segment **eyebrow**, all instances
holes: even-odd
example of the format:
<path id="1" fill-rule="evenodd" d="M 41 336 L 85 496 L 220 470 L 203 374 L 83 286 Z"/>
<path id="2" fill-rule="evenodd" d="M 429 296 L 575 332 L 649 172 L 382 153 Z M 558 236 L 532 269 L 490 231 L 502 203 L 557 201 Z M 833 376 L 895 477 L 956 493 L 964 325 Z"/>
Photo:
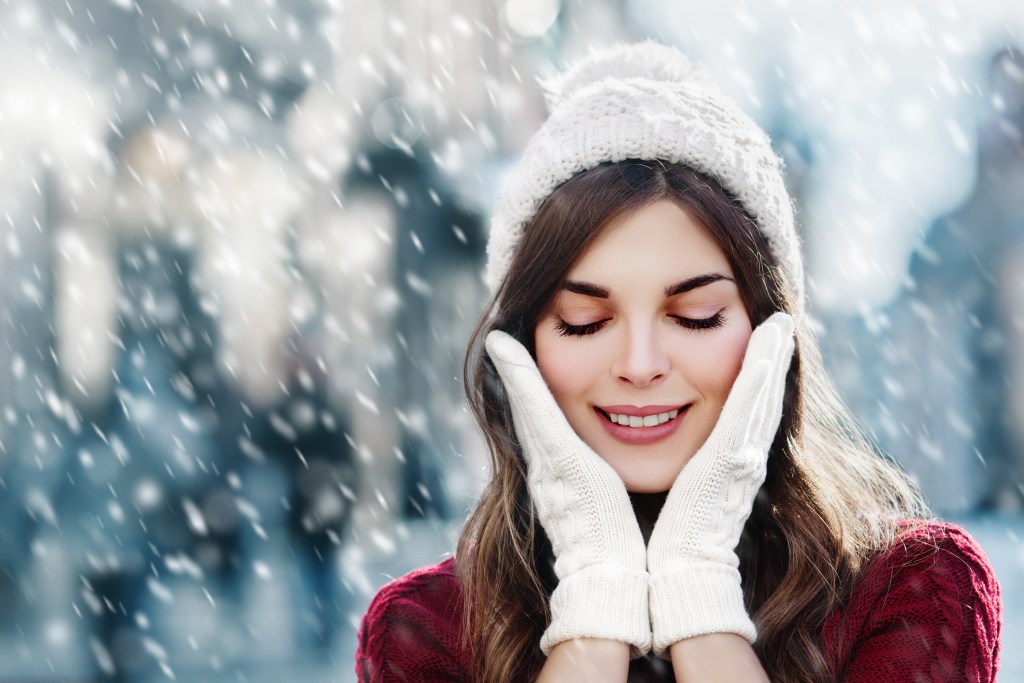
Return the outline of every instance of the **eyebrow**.
<path id="1" fill-rule="evenodd" d="M 680 281 L 664 288 L 664 294 L 666 298 L 678 295 L 712 283 L 725 280 L 734 282 L 733 278 L 720 273 L 710 273 Z M 568 281 L 562 286 L 565 291 L 601 299 L 609 299 L 610 293 L 608 289 L 592 283 L 579 281 Z"/>

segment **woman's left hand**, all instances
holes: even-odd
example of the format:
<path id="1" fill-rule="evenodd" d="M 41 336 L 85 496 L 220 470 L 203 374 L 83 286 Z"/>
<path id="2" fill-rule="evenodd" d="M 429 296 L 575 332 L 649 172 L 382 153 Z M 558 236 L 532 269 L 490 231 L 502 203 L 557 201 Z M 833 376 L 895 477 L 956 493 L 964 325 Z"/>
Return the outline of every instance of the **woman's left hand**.
<path id="1" fill-rule="evenodd" d="M 647 553 L 650 582 L 650 606 L 655 654 L 663 655 L 669 646 L 682 639 L 712 633 L 737 633 L 753 644 L 757 632 L 744 606 L 736 546 L 759 489 L 765 478 L 769 451 L 781 420 L 786 377 L 794 349 L 794 322 L 788 314 L 776 313 L 755 329 L 749 341 L 743 364 L 710 437 L 683 469 L 672 486 L 649 541 Z"/>

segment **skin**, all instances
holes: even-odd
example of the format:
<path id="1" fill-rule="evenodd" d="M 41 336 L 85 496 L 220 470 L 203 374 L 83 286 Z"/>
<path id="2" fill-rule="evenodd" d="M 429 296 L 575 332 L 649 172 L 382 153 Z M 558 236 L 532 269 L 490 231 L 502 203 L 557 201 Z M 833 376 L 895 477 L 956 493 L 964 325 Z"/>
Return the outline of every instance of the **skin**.
<path id="1" fill-rule="evenodd" d="M 675 680 L 679 683 L 731 683 L 737 681 L 756 683 L 767 683 L 769 680 L 748 642 L 738 635 L 727 633 L 715 633 L 683 640 L 676 643 L 669 649 Z M 558 644 L 553 649 L 538 679 L 538 683 L 560 682 L 573 683 L 607 683 L 613 681 L 626 681 L 628 675 L 629 647 L 626 643 L 601 639 L 576 639 Z"/>
<path id="2" fill-rule="evenodd" d="M 664 199 L 612 223 L 572 269 L 567 281 L 593 284 L 608 292 L 605 298 L 568 291 L 559 293 L 535 329 L 537 364 L 557 403 L 578 436 L 611 465 L 632 493 L 665 493 L 714 428 L 739 369 L 753 328 L 725 255 L 682 208 Z M 678 682 L 763 681 L 769 680 L 747 640 L 734 634 L 716 633 L 678 641 L 668 650 Z M 629 645 L 612 640 L 576 639 L 555 645 L 542 670 L 538 681 L 626 681 L 628 673 Z M 624 444 L 607 433 L 593 407 L 605 405 L 676 405 L 691 404 L 676 432 L 656 444 Z M 723 279 L 668 297 L 664 289 L 682 281 L 705 275 L 722 275 Z M 708 319 L 720 312 L 723 323 L 712 329 L 693 330 L 680 325 L 678 318 Z M 581 326 L 603 321 L 599 329 L 586 336 L 563 335 L 559 323 Z"/>
<path id="3" fill-rule="evenodd" d="M 568 283 L 588 283 L 607 291 L 607 298 L 564 290 L 555 297 L 535 328 L 536 364 L 575 433 L 616 471 L 629 491 L 637 493 L 667 492 L 684 466 L 710 435 L 740 368 L 752 328 L 726 256 L 689 215 L 674 202 L 662 199 L 611 224 L 569 272 Z M 624 444 L 604 429 L 594 406 L 625 405 L 680 405 L 691 404 L 676 432 L 652 444 Z M 666 296 L 666 288 L 692 277 L 718 275 L 724 278 L 673 296 Z M 576 326 L 601 323 L 601 328 L 586 336 L 562 335 L 561 322 Z M 720 314 L 721 325 L 712 329 L 687 329 L 679 319 L 706 320 Z"/>

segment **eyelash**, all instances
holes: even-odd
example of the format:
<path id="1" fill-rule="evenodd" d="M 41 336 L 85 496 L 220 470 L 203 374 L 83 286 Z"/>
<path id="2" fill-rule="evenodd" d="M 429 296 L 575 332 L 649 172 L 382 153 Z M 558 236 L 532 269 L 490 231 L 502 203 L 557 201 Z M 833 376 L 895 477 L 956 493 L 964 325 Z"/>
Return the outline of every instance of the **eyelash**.
<path id="1" fill-rule="evenodd" d="M 679 325 L 687 329 L 699 332 L 720 328 L 726 322 L 722 310 L 710 317 L 702 319 L 695 319 L 678 316 L 670 316 Z M 609 321 L 603 320 L 581 325 L 571 325 L 560 319 L 555 326 L 561 336 L 586 336 L 596 333 Z"/>
<path id="2" fill-rule="evenodd" d="M 590 335 L 598 331 L 608 321 L 599 321 L 583 325 L 571 325 L 563 320 L 559 320 L 556 327 L 561 336 L 585 336 Z"/>

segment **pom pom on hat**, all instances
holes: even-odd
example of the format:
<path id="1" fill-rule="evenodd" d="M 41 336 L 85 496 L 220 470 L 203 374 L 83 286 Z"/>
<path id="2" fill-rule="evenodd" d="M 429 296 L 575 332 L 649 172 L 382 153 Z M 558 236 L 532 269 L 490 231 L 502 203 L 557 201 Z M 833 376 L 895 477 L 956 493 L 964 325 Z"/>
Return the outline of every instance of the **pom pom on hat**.
<path id="1" fill-rule="evenodd" d="M 605 163 L 630 159 L 657 160 L 681 164 L 716 180 L 756 221 L 794 294 L 795 316 L 803 314 L 804 282 L 799 239 L 795 229 L 792 204 L 782 178 L 782 161 L 776 156 L 764 131 L 712 82 L 703 67 L 674 48 L 651 42 L 615 46 L 594 52 L 547 83 L 552 112 L 527 145 L 519 162 L 511 171 L 492 218 L 485 280 L 493 293 L 497 291 L 506 276 L 522 236 L 543 200 L 572 176 Z"/>
<path id="2" fill-rule="evenodd" d="M 609 78 L 620 80 L 641 79 L 677 84 L 684 83 L 717 91 L 717 86 L 702 64 L 691 60 L 679 50 L 649 40 L 638 44 L 617 44 L 600 51 L 592 51 L 589 56 L 576 62 L 560 74 L 544 80 L 541 84 L 545 92 L 549 106 L 553 109 L 564 100 L 570 98 L 583 88 Z"/>

